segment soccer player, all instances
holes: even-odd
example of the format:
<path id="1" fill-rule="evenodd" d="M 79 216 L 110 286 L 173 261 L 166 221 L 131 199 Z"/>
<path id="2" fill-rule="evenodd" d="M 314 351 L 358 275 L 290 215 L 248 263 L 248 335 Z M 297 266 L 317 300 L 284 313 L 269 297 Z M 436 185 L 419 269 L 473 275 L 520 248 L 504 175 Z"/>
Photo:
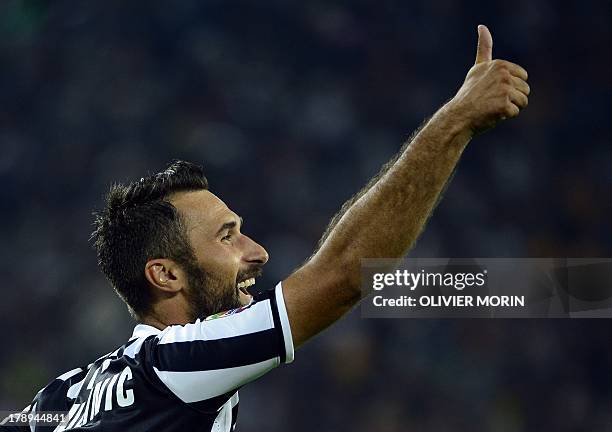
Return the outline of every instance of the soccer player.
<path id="1" fill-rule="evenodd" d="M 238 406 L 238 389 L 282 363 L 292 362 L 295 349 L 344 315 L 361 299 L 360 258 L 398 258 L 405 255 L 421 231 L 470 138 L 505 119 L 516 117 L 528 102 L 527 71 L 508 61 L 492 59 L 492 38 L 486 26 L 479 26 L 476 61 L 456 95 L 433 115 L 408 144 L 362 190 L 349 200 L 332 220 L 311 259 L 255 302 L 247 290 L 254 285 L 269 257 L 265 249 L 241 231 L 242 219 L 210 191 L 201 167 L 181 160 L 170 165 L 166 170 L 126 186 L 116 185 L 109 191 L 105 209 L 97 216 L 94 237 L 100 266 L 137 321 L 132 337 L 122 346 L 87 365 L 61 375 L 39 392 L 23 413 L 32 415 L 31 427 L 17 426 L 8 417 L 4 424 L 16 430 L 43 430 L 35 421 L 38 413 L 67 411 L 65 423 L 44 430 L 133 431 L 229 431 L 235 428 Z"/>

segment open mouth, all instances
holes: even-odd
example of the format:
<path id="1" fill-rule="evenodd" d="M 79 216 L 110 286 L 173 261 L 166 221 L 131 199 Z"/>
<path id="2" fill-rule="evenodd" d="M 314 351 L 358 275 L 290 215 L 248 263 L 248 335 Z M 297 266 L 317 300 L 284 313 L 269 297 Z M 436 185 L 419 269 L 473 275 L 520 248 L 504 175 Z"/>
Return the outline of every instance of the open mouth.
<path id="1" fill-rule="evenodd" d="M 248 296 L 252 295 L 248 292 L 248 290 L 247 289 L 252 286 L 255 285 L 255 278 L 253 277 L 248 279 L 247 279 L 237 283 L 236 287 L 244 294 Z"/>

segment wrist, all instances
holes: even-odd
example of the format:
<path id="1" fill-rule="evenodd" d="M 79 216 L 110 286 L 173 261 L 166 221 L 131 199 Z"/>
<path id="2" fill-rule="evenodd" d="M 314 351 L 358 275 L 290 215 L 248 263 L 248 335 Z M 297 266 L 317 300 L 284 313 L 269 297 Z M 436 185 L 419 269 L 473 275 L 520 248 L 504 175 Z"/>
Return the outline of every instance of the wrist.
<path id="1" fill-rule="evenodd" d="M 455 99 L 453 98 L 440 108 L 435 115 L 439 123 L 439 127 L 444 130 L 448 136 L 453 136 L 454 140 L 465 145 L 475 134 L 470 118 L 466 114 L 467 110 Z"/>
<path id="2" fill-rule="evenodd" d="M 474 134 L 474 130 L 471 119 L 467 116 L 468 111 L 455 97 L 446 103 L 440 110 L 448 119 L 449 123 L 451 123 L 454 130 L 459 134 L 469 133 L 472 137 Z"/>

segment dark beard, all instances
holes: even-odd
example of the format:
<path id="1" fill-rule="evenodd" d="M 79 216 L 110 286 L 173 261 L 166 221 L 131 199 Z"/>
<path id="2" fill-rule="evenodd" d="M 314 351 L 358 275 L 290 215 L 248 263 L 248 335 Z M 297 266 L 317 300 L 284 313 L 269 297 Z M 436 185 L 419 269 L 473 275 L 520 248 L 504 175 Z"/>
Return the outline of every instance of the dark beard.
<path id="1" fill-rule="evenodd" d="M 238 292 L 235 286 L 235 281 L 224 281 L 205 271 L 194 262 L 184 263 L 183 267 L 186 273 L 189 286 L 186 292 L 187 299 L 190 306 L 190 322 L 207 317 L 216 313 L 241 307 L 242 305 L 239 298 Z"/>

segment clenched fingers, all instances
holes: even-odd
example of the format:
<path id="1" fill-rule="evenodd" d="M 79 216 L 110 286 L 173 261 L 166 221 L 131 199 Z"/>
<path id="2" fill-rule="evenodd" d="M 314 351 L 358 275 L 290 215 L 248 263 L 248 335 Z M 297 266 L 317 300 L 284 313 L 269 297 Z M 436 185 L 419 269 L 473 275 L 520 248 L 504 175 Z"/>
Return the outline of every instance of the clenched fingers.
<path id="1" fill-rule="evenodd" d="M 512 83 L 514 87 L 526 96 L 529 96 L 530 92 L 530 86 L 523 80 L 522 79 L 515 76 L 512 76 Z"/>
<path id="2" fill-rule="evenodd" d="M 492 66 L 501 69 L 507 69 L 513 77 L 517 77 L 527 82 L 528 77 L 528 73 L 524 68 L 517 64 L 505 60 L 497 59 L 492 61 Z"/>
<path id="3" fill-rule="evenodd" d="M 509 93 L 509 97 L 510 101 L 520 109 L 524 109 L 528 104 L 528 99 L 526 95 L 522 92 L 516 89 L 512 89 Z"/>

